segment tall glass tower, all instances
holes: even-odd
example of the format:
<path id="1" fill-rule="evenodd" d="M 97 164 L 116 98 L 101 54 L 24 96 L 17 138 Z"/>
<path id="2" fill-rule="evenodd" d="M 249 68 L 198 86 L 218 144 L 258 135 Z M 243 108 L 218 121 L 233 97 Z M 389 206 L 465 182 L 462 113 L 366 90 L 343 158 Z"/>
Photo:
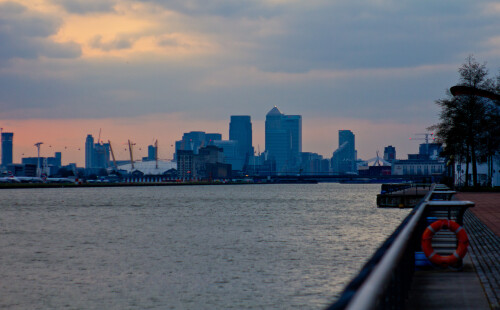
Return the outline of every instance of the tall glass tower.
<path id="1" fill-rule="evenodd" d="M 337 150 L 333 153 L 332 160 L 332 169 L 334 173 L 342 174 L 349 173 L 357 173 L 356 160 L 355 139 L 355 135 L 349 130 L 339 130 L 339 146 Z"/>
<path id="2" fill-rule="evenodd" d="M 6 132 L 1 134 L 2 150 L 1 164 L 4 166 L 13 163 L 13 133 L 6 133 Z"/>
<path id="3" fill-rule="evenodd" d="M 252 129 L 251 116 L 242 115 L 240 116 L 231 116 L 229 127 L 229 140 L 237 141 L 238 144 L 237 149 L 237 155 L 242 158 L 246 161 L 248 158 L 254 154 L 254 150 L 252 144 Z"/>
<path id="4" fill-rule="evenodd" d="M 85 167 L 86 169 L 93 168 L 94 147 L 94 140 L 93 136 L 89 134 L 86 139 L 85 148 Z"/>
<path id="5" fill-rule="evenodd" d="M 265 129 L 265 147 L 271 159 L 274 159 L 276 163 L 276 173 L 291 173 L 298 169 L 300 158 L 300 153 L 302 150 L 302 124 L 300 115 L 283 115 L 276 106 L 270 110 L 266 116 Z"/>

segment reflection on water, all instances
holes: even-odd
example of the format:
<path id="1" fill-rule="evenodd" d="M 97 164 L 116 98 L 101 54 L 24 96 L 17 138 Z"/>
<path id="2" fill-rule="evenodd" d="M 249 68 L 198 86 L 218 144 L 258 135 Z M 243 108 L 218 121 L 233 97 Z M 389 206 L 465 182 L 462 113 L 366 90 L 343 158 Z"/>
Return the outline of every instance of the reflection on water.
<path id="1" fill-rule="evenodd" d="M 122 309 L 284 309 L 297 308 L 320 309 L 333 301 L 350 279 L 407 214 L 408 210 L 376 209 L 375 202 L 380 185 L 346 185 L 326 183 L 314 184 L 108 188 L 0 190 L 0 307 L 15 308 Z"/>

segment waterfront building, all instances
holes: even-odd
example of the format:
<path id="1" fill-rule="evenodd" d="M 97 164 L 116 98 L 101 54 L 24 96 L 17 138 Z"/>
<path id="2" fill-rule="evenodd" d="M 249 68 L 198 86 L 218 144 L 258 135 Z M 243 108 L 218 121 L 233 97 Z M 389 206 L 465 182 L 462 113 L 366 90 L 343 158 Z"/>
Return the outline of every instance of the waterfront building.
<path id="1" fill-rule="evenodd" d="M 180 179 L 189 181 L 190 180 L 210 179 L 229 178 L 231 174 L 231 164 L 223 164 L 223 150 L 215 145 L 210 145 L 205 147 L 200 148 L 198 154 L 196 154 L 191 150 L 179 150 L 177 154 L 177 163 L 178 175 Z"/>
<path id="2" fill-rule="evenodd" d="M 391 162 L 396 159 L 396 148 L 391 145 L 390 145 L 384 148 L 384 160 L 388 162 Z"/>
<path id="3" fill-rule="evenodd" d="M 357 162 L 357 152 L 355 149 L 355 135 L 349 130 L 339 130 L 339 145 L 338 149 L 333 152 L 332 161 L 331 159 L 332 172 L 336 174 L 340 174 L 357 173 L 356 160 Z"/>
<path id="4" fill-rule="evenodd" d="M 180 179 L 185 180 L 191 180 L 197 177 L 194 164 L 195 164 L 194 158 L 195 154 L 192 150 L 179 150 L 176 152 L 177 160 L 177 165 L 178 175 Z"/>
<path id="5" fill-rule="evenodd" d="M 396 160 L 391 167 L 391 175 L 420 175 L 424 176 L 435 175 L 442 175 L 445 170 L 445 162 L 437 160 L 413 159 L 406 160 Z"/>
<path id="6" fill-rule="evenodd" d="M 265 127 L 265 148 L 271 160 L 275 160 L 276 173 L 295 173 L 299 170 L 300 160 L 300 154 L 302 151 L 302 120 L 300 115 L 283 115 L 276 106 L 268 112 L 266 116 Z"/>
<path id="7" fill-rule="evenodd" d="M 219 133 L 206 133 L 202 131 L 192 131 L 188 133 L 184 133 L 182 139 L 175 142 L 175 151 L 174 158 L 177 159 L 177 154 L 179 150 L 189 150 L 193 151 L 193 154 L 198 154 L 199 149 L 204 146 L 213 145 L 213 141 L 218 140 L 222 140 L 222 135 Z"/>
<path id="8" fill-rule="evenodd" d="M 223 150 L 223 160 L 220 162 L 231 164 L 233 170 L 242 171 L 245 161 L 245 157 L 241 155 L 239 147 L 239 142 L 232 140 L 214 140 L 213 144 Z"/>
<path id="9" fill-rule="evenodd" d="M 1 165 L 5 167 L 9 164 L 13 163 L 13 133 L 4 132 L 2 133 L 1 134 L 2 154 L 1 161 Z"/>
<path id="10" fill-rule="evenodd" d="M 50 176 L 51 175 L 57 174 L 59 170 L 62 166 L 62 152 L 55 152 L 54 157 L 24 157 L 21 159 L 21 163 L 26 165 L 26 164 L 38 166 L 39 170 L 40 168 L 43 173 L 45 173 Z"/>
<path id="11" fill-rule="evenodd" d="M 36 177 L 37 175 L 37 164 L 17 164 L 11 163 L 6 166 L 7 170 L 11 172 L 15 176 L 32 177 Z"/>
<path id="12" fill-rule="evenodd" d="M 304 175 L 310 175 L 329 174 L 329 160 L 323 160 L 323 156 L 316 153 L 306 152 L 301 152 L 301 166 L 300 173 Z"/>
<path id="13" fill-rule="evenodd" d="M 229 140 L 236 141 L 238 145 L 237 148 L 237 157 L 243 159 L 243 163 L 248 163 L 250 157 L 254 155 L 254 149 L 252 145 L 252 125 L 250 116 L 242 115 L 233 115 L 230 122 L 229 129 Z M 241 170 L 237 166 L 233 165 L 233 170 Z"/>

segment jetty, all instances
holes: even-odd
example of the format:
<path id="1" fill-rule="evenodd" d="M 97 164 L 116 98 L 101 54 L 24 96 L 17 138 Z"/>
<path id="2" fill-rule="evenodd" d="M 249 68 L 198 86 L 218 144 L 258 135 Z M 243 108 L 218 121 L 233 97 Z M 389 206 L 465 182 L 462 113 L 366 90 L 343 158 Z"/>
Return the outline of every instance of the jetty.
<path id="1" fill-rule="evenodd" d="M 396 184 L 382 184 L 381 193 L 377 195 L 377 206 L 383 208 L 414 208 L 420 201 L 430 190 L 431 184 L 421 183 L 398 183 Z"/>
<path id="2" fill-rule="evenodd" d="M 396 230 L 381 246 L 369 260 L 354 279 L 349 283 L 335 303 L 326 308 L 330 310 L 353 309 L 500 309 L 500 235 L 498 235 L 500 228 L 500 193 L 471 195 L 466 193 L 456 193 L 445 186 L 434 184 Z M 446 267 L 440 267 L 430 262 L 423 253 L 421 243 L 422 235 L 429 225 L 440 219 L 452 220 L 461 225 L 466 230 L 469 241 L 468 253 L 457 264 Z M 433 249 L 442 255 L 453 253 L 457 246 L 457 242 L 453 232 L 444 229 L 435 234 L 432 240 Z M 482 218 L 487 218 L 490 222 L 483 222 Z"/>

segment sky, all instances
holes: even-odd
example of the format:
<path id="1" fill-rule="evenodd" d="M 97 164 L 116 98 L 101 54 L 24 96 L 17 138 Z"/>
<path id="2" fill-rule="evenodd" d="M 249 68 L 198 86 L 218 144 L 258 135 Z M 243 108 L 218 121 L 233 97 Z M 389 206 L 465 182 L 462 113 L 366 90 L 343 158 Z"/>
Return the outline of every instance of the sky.
<path id="1" fill-rule="evenodd" d="M 0 126 L 4 132 L 14 132 L 14 162 L 20 162 L 21 157 L 36 156 L 35 142 L 43 142 L 41 156 L 52 156 L 57 150 L 62 152 L 63 163 L 84 163 L 84 144 L 87 133 L 111 142 L 118 159 L 127 159 L 126 143 L 129 139 L 136 143 L 136 157 L 147 156 L 147 145 L 158 139 L 160 159 L 172 158 L 174 141 L 179 140 L 184 132 L 195 131 L 218 132 L 227 140 L 230 115 L 250 115 L 253 123 L 253 145 L 264 152 L 264 122 L 266 113 L 276 105 L 284 114 L 303 115 L 303 151 L 318 153 L 329 158 L 338 146 L 338 130 L 349 129 L 355 134 L 358 156 L 364 159 L 372 158 L 387 145 L 395 145 L 398 158 L 406 158 L 406 154 L 418 152 L 419 139 L 428 127 L 439 121 L 439 109 L 434 100 L 446 97 L 446 90 L 458 82 L 458 69 L 468 55 L 473 54 L 479 63 L 485 62 L 492 76 L 498 74 L 500 67 L 500 1 L 486 0 L 399 1 L 393 0 L 258 0 L 252 1 L 198 0 L 0 0 Z"/>

